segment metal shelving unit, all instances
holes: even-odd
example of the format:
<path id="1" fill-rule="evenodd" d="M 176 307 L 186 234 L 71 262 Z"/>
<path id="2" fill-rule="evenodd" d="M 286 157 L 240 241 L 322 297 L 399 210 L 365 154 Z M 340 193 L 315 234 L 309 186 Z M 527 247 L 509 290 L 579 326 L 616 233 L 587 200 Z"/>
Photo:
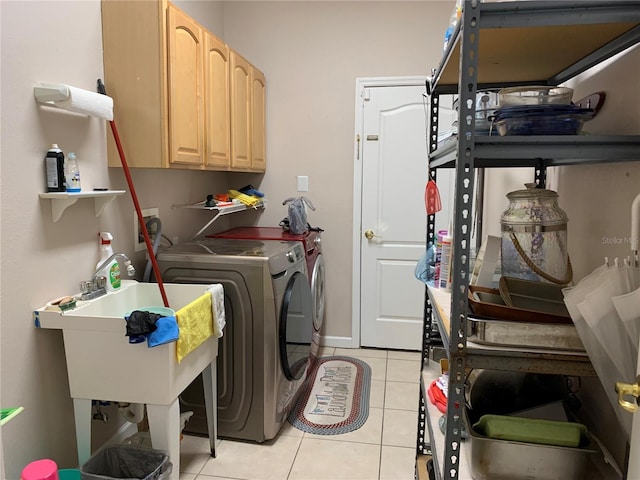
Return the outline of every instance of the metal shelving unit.
<path id="1" fill-rule="evenodd" d="M 454 277 L 450 296 L 444 296 L 434 289 L 427 289 L 425 296 L 425 314 L 422 356 L 423 373 L 429 369 L 429 349 L 433 341 L 432 324 L 437 323 L 449 360 L 449 385 L 444 442 L 435 442 L 433 436 L 438 427 L 431 424 L 424 374 L 421 381 L 416 473 L 422 472 L 421 463 L 433 457 L 435 478 L 455 480 L 463 468 L 461 434 L 463 422 L 465 368 L 478 368 L 529 371 L 585 376 L 596 375 L 587 356 L 568 352 L 548 352 L 479 346 L 467 342 L 469 256 L 475 171 L 484 168 L 533 167 L 535 182 L 544 187 L 548 166 L 635 161 L 640 160 L 640 136 L 556 136 L 494 137 L 475 135 L 475 100 L 477 90 L 522 85 L 558 85 L 633 45 L 640 43 L 640 1 L 541 1 L 482 3 L 476 0 L 465 0 L 461 18 L 438 67 L 433 70 L 427 89 L 431 99 L 431 117 L 429 133 L 430 169 L 455 168 L 455 178 L 453 266 Z M 438 150 L 438 104 L 440 94 L 457 94 L 459 98 L 458 136 L 455 145 Z M 434 216 L 428 218 L 427 242 L 434 240 Z M 468 471 L 459 478 L 468 478 Z"/>

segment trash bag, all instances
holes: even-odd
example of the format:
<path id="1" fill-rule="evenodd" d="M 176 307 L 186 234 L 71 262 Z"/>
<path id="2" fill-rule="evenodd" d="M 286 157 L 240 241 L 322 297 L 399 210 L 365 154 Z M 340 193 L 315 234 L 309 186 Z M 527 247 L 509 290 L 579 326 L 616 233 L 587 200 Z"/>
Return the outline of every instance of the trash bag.
<path id="1" fill-rule="evenodd" d="M 302 234 L 306 232 L 309 226 L 307 220 L 305 205 L 315 211 L 315 208 L 307 197 L 301 196 L 303 197 L 291 197 L 283 201 L 283 205 L 288 205 L 288 227 L 290 232 L 294 234 Z"/>
<path id="2" fill-rule="evenodd" d="M 135 479 L 150 480 L 169 480 L 172 470 L 172 465 L 167 454 L 161 451 L 133 445 L 116 444 L 107 446 L 97 452 L 80 468 L 81 480 L 131 480 Z"/>

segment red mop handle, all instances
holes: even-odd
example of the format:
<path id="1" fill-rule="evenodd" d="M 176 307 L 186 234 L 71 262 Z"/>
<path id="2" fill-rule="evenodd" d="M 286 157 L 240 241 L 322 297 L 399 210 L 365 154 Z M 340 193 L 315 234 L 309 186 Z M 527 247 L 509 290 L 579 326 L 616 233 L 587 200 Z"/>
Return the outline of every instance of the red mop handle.
<path id="1" fill-rule="evenodd" d="M 152 245 L 140 206 L 123 150 L 115 122 L 114 120 L 109 121 L 119 154 L 131 195 L 136 211 L 142 231 L 147 250 L 151 259 L 152 265 L 164 304 L 165 307 L 169 308 L 169 305 L 158 265 L 154 254 Z"/>
<path id="2" fill-rule="evenodd" d="M 163 301 L 165 307 L 169 308 L 169 303 L 166 294 L 158 265 L 155 256 L 143 215 L 138 201 L 137 196 L 126 160 L 114 119 L 109 121 L 116 144 L 131 195 L 142 231 L 147 250 L 151 260 L 153 268 Z M 97 92 L 106 96 L 106 91 L 102 79 L 97 79 Z"/>

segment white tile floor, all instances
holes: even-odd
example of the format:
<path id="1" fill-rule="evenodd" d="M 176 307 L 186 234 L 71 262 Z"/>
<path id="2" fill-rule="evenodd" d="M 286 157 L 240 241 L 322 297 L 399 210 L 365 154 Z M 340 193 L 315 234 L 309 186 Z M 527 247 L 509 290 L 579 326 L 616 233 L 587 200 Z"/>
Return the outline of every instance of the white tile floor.
<path id="1" fill-rule="evenodd" d="M 216 458 L 211 458 L 208 452 L 208 439 L 186 435 L 181 443 L 180 480 L 410 480 L 414 479 L 414 471 L 419 393 L 419 379 L 420 357 L 418 352 L 405 352 L 370 349 L 345 349 L 324 347 L 321 355 L 344 355 L 359 358 L 368 363 L 372 371 L 372 380 L 368 421 L 359 429 L 346 434 L 330 436 L 305 433 L 286 423 L 276 438 L 262 444 L 219 439 Z"/>

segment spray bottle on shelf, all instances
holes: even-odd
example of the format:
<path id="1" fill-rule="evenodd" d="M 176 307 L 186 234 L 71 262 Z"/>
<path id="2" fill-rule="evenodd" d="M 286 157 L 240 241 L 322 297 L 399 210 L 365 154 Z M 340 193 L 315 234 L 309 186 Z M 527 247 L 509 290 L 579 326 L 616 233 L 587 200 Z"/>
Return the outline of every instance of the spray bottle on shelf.
<path id="1" fill-rule="evenodd" d="M 102 268 L 102 270 L 97 275 L 106 277 L 106 288 L 107 292 L 112 292 L 120 288 L 121 284 L 120 268 L 118 261 L 114 259 L 114 260 Z M 96 270 L 110 257 L 114 254 L 111 242 L 113 236 L 108 232 L 100 232 L 100 259 L 96 266 Z"/>

